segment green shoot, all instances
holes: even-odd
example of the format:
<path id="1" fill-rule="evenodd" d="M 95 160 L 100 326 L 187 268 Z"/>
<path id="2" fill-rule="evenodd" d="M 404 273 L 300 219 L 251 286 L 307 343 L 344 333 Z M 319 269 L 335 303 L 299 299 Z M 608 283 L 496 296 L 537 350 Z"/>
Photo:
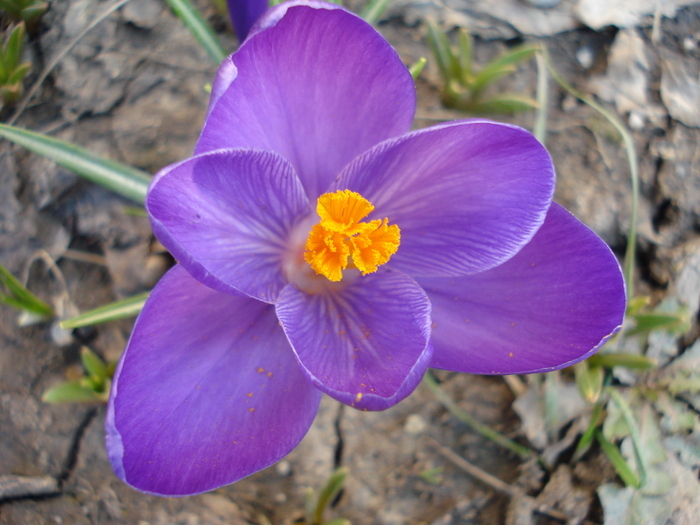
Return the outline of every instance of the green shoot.
<path id="1" fill-rule="evenodd" d="M 22 57 L 26 32 L 24 23 L 22 22 L 13 29 L 0 49 L 0 100 L 4 103 L 11 103 L 16 101 L 23 95 L 23 80 L 29 72 L 31 68 L 31 63 L 27 62 L 20 62 Z"/>
<path id="2" fill-rule="evenodd" d="M 537 108 L 537 102 L 529 97 L 517 94 L 505 93 L 494 95 L 484 94 L 487 88 L 508 75 L 516 71 L 518 65 L 525 62 L 533 57 L 539 47 L 532 45 L 522 45 L 505 53 L 479 69 L 473 64 L 473 39 L 466 30 L 461 29 L 458 36 L 458 43 L 456 48 L 452 46 L 446 34 L 433 21 L 428 21 L 428 41 L 443 80 L 442 99 L 445 105 L 474 114 L 495 113 L 512 113 Z"/>

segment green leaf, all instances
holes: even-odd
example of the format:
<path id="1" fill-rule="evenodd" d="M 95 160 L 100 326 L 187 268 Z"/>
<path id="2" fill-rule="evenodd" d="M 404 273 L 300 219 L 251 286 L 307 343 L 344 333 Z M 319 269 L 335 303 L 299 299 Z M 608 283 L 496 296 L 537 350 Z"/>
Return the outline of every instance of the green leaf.
<path id="1" fill-rule="evenodd" d="M 25 62 L 16 67 L 13 71 L 10 72 L 7 83 L 10 84 L 14 84 L 22 82 L 28 73 L 31 69 L 32 65 L 30 62 Z"/>
<path id="2" fill-rule="evenodd" d="M 595 436 L 600 444 L 602 449 L 610 461 L 616 472 L 627 486 L 631 486 L 637 488 L 641 485 L 640 480 L 627 463 L 618 448 L 612 443 L 598 430 L 595 431 Z"/>
<path id="3" fill-rule="evenodd" d="M 532 58 L 535 54 L 540 49 L 540 45 L 531 45 L 527 44 L 518 47 L 501 55 L 486 66 L 482 71 L 490 69 L 499 69 L 505 66 L 516 66 Z"/>
<path id="4" fill-rule="evenodd" d="M 462 83 L 466 85 L 471 77 L 473 66 L 473 39 L 466 29 L 460 29 L 458 36 L 458 61 Z"/>
<path id="5" fill-rule="evenodd" d="M 497 69 L 485 69 L 475 74 L 468 85 L 469 90 L 472 92 L 473 96 L 476 96 L 487 87 L 504 77 L 516 71 L 515 66 L 504 66 Z"/>
<path id="6" fill-rule="evenodd" d="M 508 114 L 535 109 L 537 106 L 537 102 L 529 97 L 515 94 L 504 94 L 493 96 L 475 101 L 471 107 L 470 110 L 476 113 L 504 113 Z"/>
<path id="7" fill-rule="evenodd" d="M 325 523 L 323 516 L 326 508 L 335 498 L 341 490 L 348 473 L 347 467 L 337 467 L 329 477 L 319 495 L 314 511 L 312 521 L 311 520 L 312 525 L 322 525 Z"/>
<path id="8" fill-rule="evenodd" d="M 582 435 L 578 443 L 571 462 L 577 462 L 588 450 L 595 436 L 595 432 L 602 421 L 601 417 L 603 414 L 604 402 L 599 401 L 594 405 L 590 421 L 588 426 Z"/>
<path id="9" fill-rule="evenodd" d="M 419 475 L 421 479 L 432 485 L 441 485 L 443 481 L 442 473 L 444 469 L 441 467 L 436 467 L 421 471 Z"/>
<path id="10" fill-rule="evenodd" d="M 18 65 L 21 58 L 23 49 L 25 36 L 26 32 L 24 23 L 20 23 L 12 31 L 5 45 L 5 65 L 8 75 L 12 73 Z"/>
<path id="11" fill-rule="evenodd" d="M 459 63 L 452 50 L 448 39 L 444 32 L 431 20 L 426 20 L 428 31 L 428 42 L 438 65 L 443 80 L 447 85 L 451 80 L 459 78 Z"/>
<path id="12" fill-rule="evenodd" d="M 40 1 L 34 3 L 29 6 L 22 9 L 20 15 L 22 19 L 26 22 L 30 22 L 36 19 L 42 15 L 48 8 L 48 3 Z"/>
<path id="13" fill-rule="evenodd" d="M 147 173 L 118 162 L 102 158 L 72 144 L 44 135 L 4 124 L 0 124 L 0 136 L 16 143 L 36 153 L 52 159 L 58 164 L 93 182 L 101 185 L 139 203 L 143 204 L 151 178 Z"/>
<path id="14" fill-rule="evenodd" d="M 9 293 L 9 295 L 4 294 L 0 294 L 0 301 L 16 308 L 28 311 L 47 319 L 53 317 L 54 313 L 52 307 L 40 299 L 19 282 L 4 266 L 0 265 L 0 283 Z"/>
<path id="15" fill-rule="evenodd" d="M 646 482 L 646 474 L 648 469 L 643 451 L 643 445 L 639 429 L 628 403 L 622 396 L 617 389 L 611 387 L 609 391 L 612 400 L 620 410 L 622 416 L 629 429 L 629 433 L 634 447 L 634 455 L 637 465 L 639 485 L 634 485 L 637 487 L 643 486 Z"/>
<path id="16" fill-rule="evenodd" d="M 216 35 L 208 24 L 204 20 L 189 0 L 167 0 L 167 2 L 175 14 L 180 18 L 209 56 L 212 61 L 217 65 L 223 62 L 228 55 L 221 45 Z"/>
<path id="17" fill-rule="evenodd" d="M 53 404 L 64 403 L 87 402 L 105 402 L 107 397 L 106 393 L 99 393 L 89 388 L 83 386 L 78 382 L 73 381 L 60 384 L 50 389 L 43 394 L 42 399 L 44 402 Z"/>
<path id="18" fill-rule="evenodd" d="M 96 354 L 84 345 L 81 349 L 81 359 L 84 367 L 89 374 L 101 381 L 104 381 L 107 377 L 107 367 L 103 360 Z"/>
<path id="19" fill-rule="evenodd" d="M 633 316 L 643 308 L 649 304 L 651 300 L 649 296 L 637 296 L 630 299 L 627 306 L 626 311 L 626 316 Z"/>
<path id="20" fill-rule="evenodd" d="M 148 297 L 151 292 L 146 292 L 131 297 L 98 307 L 82 314 L 74 318 L 61 322 L 60 327 L 64 329 L 70 329 L 99 324 L 106 322 L 135 316 L 140 312 Z"/>
<path id="21" fill-rule="evenodd" d="M 375 25 L 379 20 L 382 16 L 386 10 L 391 0 L 370 0 L 370 1 L 363 10 L 360 15 L 364 20 L 370 24 Z"/>
<path id="22" fill-rule="evenodd" d="M 419 60 L 409 67 L 409 71 L 414 81 L 415 82 L 426 65 L 427 61 L 425 57 L 421 57 Z"/>
<path id="23" fill-rule="evenodd" d="M 604 371 L 601 367 L 592 365 L 589 361 L 583 361 L 574 365 L 574 370 L 577 386 L 583 398 L 592 403 L 596 403 L 601 395 L 603 389 Z"/>
<path id="24" fill-rule="evenodd" d="M 647 312 L 638 312 L 631 317 L 636 321 L 636 326 L 627 332 L 627 336 L 661 329 L 675 333 L 684 333 L 690 329 L 690 320 L 687 308 L 683 308 L 675 312 L 669 313 L 657 311 Z"/>
<path id="25" fill-rule="evenodd" d="M 592 356 L 587 360 L 590 365 L 609 369 L 616 366 L 620 366 L 634 370 L 647 370 L 656 367 L 659 362 L 655 359 L 649 358 L 640 355 L 621 353 L 599 353 Z"/>

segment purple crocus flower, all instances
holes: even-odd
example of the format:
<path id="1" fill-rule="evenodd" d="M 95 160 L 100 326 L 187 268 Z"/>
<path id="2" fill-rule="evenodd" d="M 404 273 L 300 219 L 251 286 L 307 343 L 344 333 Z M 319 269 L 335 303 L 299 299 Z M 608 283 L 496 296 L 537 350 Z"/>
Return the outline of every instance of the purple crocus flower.
<path id="1" fill-rule="evenodd" d="M 300 442 L 314 419 L 322 392 L 360 410 L 385 410 L 414 391 L 428 366 L 469 373 L 510 374 L 555 370 L 590 356 L 621 324 L 625 303 L 624 285 L 618 263 L 606 244 L 553 200 L 554 170 L 548 152 L 526 130 L 484 120 L 457 121 L 409 133 L 416 103 L 413 80 L 394 50 L 368 23 L 334 4 L 289 2 L 267 12 L 236 53 L 224 62 L 215 79 L 207 118 L 193 157 L 161 170 L 153 181 L 146 201 L 154 232 L 179 262 L 156 286 L 137 321 L 114 378 L 106 422 L 108 455 L 118 476 L 141 491 L 162 495 L 197 494 L 235 481 L 279 461 Z"/>
<path id="2" fill-rule="evenodd" d="M 268 6 L 268 0 L 227 0 L 229 16 L 239 41 L 243 42 L 253 26 L 266 10 Z"/>

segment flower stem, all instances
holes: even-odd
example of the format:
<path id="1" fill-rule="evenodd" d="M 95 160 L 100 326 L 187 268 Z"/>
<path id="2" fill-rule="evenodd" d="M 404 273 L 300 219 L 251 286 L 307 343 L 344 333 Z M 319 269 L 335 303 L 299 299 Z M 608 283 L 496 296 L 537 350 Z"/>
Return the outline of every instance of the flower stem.
<path id="1" fill-rule="evenodd" d="M 523 459 L 529 459 L 535 455 L 529 448 L 514 441 L 486 425 L 478 421 L 469 414 L 461 409 L 440 387 L 430 372 L 426 372 L 422 382 L 428 387 L 448 411 L 456 418 L 486 438 L 518 455 Z"/>
<path id="2" fill-rule="evenodd" d="M 628 232 L 628 240 L 625 255 L 623 271 L 626 283 L 628 300 L 633 296 L 633 284 L 636 250 L 636 233 L 639 193 L 639 183 L 638 160 L 632 136 L 625 126 L 616 116 L 594 100 L 589 96 L 576 89 L 560 76 L 551 63 L 546 47 L 542 47 L 544 58 L 553 79 L 558 83 L 560 87 L 597 111 L 614 127 L 621 137 L 624 144 L 628 160 L 632 189 L 630 219 L 630 224 Z"/>

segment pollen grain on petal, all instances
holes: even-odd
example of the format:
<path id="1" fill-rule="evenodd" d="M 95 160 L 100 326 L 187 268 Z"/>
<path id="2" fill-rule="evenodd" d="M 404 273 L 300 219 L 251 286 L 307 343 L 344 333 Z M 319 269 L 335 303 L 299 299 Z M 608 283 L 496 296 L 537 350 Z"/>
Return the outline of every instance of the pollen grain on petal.
<path id="1" fill-rule="evenodd" d="M 381 264 L 385 264 L 398 249 L 400 242 L 400 230 L 398 225 L 388 225 L 388 218 L 366 222 L 359 222 L 375 208 L 370 202 L 359 194 L 348 190 L 341 190 L 336 192 L 323 194 L 318 199 L 317 212 L 321 221 L 312 228 L 305 246 L 304 258 L 314 271 L 332 281 L 341 281 L 344 270 L 348 267 L 348 258 L 352 256 L 352 265 L 364 275 L 375 272 Z"/>

